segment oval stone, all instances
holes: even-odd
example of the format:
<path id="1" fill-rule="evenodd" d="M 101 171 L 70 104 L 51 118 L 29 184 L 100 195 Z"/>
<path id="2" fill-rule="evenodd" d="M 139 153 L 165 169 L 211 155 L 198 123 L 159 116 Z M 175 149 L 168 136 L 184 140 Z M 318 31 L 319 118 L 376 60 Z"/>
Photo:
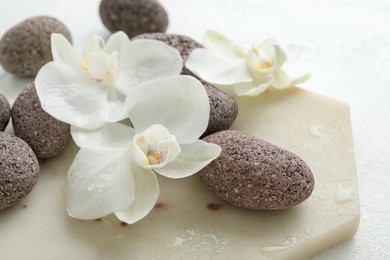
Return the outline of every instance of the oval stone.
<path id="1" fill-rule="evenodd" d="M 15 204 L 32 190 L 38 180 L 39 168 L 38 161 L 34 153 L 27 143 L 19 138 L 3 132 L 0 132 L 0 206 L 0 211 Z"/>
<path id="2" fill-rule="evenodd" d="M 0 131 L 4 131 L 9 121 L 11 113 L 11 108 L 9 103 L 6 97 L 0 93 Z"/>
<path id="3" fill-rule="evenodd" d="M 168 25 L 168 16 L 165 10 L 158 1 L 154 0 L 102 0 L 99 9 L 100 16 L 104 25 L 112 32 L 123 31 L 130 37 L 145 33 L 160 32 L 165 32 Z"/>
<path id="4" fill-rule="evenodd" d="M 224 92 L 202 80 L 197 77 L 184 67 L 183 66 L 182 74 L 192 76 L 201 81 L 209 97 L 210 109 L 209 123 L 205 133 L 201 136 L 205 136 L 220 131 L 229 129 L 238 115 L 238 106 L 234 99 L 232 98 Z M 150 33 L 136 36 L 131 40 L 140 39 L 149 39 L 158 40 L 163 42 L 178 50 L 182 57 L 184 64 L 192 50 L 198 48 L 203 48 L 203 45 L 191 38 L 187 36 L 175 34 L 157 33 Z"/>
<path id="5" fill-rule="evenodd" d="M 23 89 L 15 101 L 12 108 L 12 120 L 16 136 L 20 137 L 30 145 L 38 158 L 49 158 L 59 154 L 64 150 L 71 138 L 70 131 L 70 125 L 56 119 L 42 109 L 34 84 L 30 84 Z"/>
<path id="6" fill-rule="evenodd" d="M 212 134 L 202 139 L 208 142 L 218 144 L 223 149 L 220 157 L 213 161 L 199 172 L 201 178 L 212 191 L 220 197 L 236 206 L 250 209 L 263 210 L 277 210 L 290 208 L 302 202 L 310 196 L 314 188 L 314 177 L 308 165 L 299 157 L 293 153 L 255 137 L 242 132 L 229 130 Z"/>
<path id="7" fill-rule="evenodd" d="M 0 63 L 6 71 L 17 76 L 24 77 L 34 77 L 43 65 L 52 60 L 51 45 L 51 33 L 58 33 L 62 34 L 71 42 L 71 34 L 65 25 L 55 18 L 46 16 L 36 16 L 23 21 L 8 30 L 3 36 L 0 42 Z"/>
<path id="8" fill-rule="evenodd" d="M 210 109 L 209 121 L 208 126 L 205 132 L 202 136 L 203 137 L 219 131 L 226 130 L 230 128 L 237 116 L 238 112 L 238 107 L 236 101 L 224 92 L 209 84 L 203 81 L 201 81 L 209 97 Z"/>

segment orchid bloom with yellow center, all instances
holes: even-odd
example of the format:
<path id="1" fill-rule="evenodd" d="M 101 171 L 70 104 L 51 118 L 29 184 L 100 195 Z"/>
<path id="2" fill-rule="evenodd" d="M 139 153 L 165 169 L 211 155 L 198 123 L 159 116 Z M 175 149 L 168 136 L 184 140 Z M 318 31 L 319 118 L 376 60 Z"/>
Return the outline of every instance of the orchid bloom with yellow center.
<path id="1" fill-rule="evenodd" d="M 37 75 L 35 82 L 36 87 L 43 109 L 54 117 L 73 126 L 86 129 L 96 129 L 107 123 L 116 122 L 126 118 L 125 100 L 130 91 L 139 85 L 147 81 L 165 77 L 179 75 L 182 68 L 182 60 L 178 51 L 162 42 L 153 40 L 138 40 L 130 41 L 125 33 L 117 32 L 111 36 L 105 44 L 102 38 L 97 36 L 92 37 L 84 46 L 80 52 L 76 49 L 60 34 L 51 34 L 51 44 L 53 61 L 43 66 Z"/>
<path id="2" fill-rule="evenodd" d="M 281 89 L 289 88 L 305 81 L 309 78 L 309 75 L 304 75 L 299 77 L 293 78 L 287 75 L 282 68 L 287 60 L 287 54 L 274 40 L 266 40 L 257 45 L 254 45 L 248 48 L 232 42 L 224 36 L 214 31 L 208 31 L 204 37 L 204 48 L 195 49 L 190 55 L 185 65 L 189 70 L 202 79 L 214 85 L 222 87 L 232 87 L 235 93 L 240 96 L 248 95 L 251 96 L 256 96 L 260 94 L 270 87 Z M 297 57 L 300 49 L 295 46 L 291 50 L 291 56 Z"/>
<path id="3" fill-rule="evenodd" d="M 73 138 L 80 149 L 68 172 L 68 192 L 67 209 L 70 216 L 80 219 L 93 219 L 100 218 L 113 213 L 121 220 L 129 224 L 135 223 L 147 215 L 153 208 L 159 196 L 158 174 L 168 178 L 183 178 L 194 174 L 220 155 L 222 149 L 217 145 L 208 143 L 198 139 L 205 131 L 208 124 L 210 109 L 209 100 L 204 88 L 198 80 L 189 76 L 174 76 L 143 83 L 129 94 L 125 104 L 127 113 L 134 128 L 120 123 L 107 124 L 98 129 L 86 130 L 72 126 L 71 131 Z"/>
<path id="4" fill-rule="evenodd" d="M 115 81 L 118 74 L 118 61 L 119 51 L 114 51 L 109 54 L 105 52 L 98 46 L 96 46 L 96 49 L 86 54 L 86 55 L 82 60 L 81 66 L 83 70 L 87 75 L 89 79 L 99 84 L 108 86 L 113 85 Z"/>

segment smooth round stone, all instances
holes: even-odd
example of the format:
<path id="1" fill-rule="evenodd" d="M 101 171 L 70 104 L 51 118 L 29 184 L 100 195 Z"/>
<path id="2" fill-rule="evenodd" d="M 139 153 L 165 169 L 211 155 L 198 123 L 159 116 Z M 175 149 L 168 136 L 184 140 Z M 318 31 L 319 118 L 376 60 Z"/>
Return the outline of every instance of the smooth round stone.
<path id="1" fill-rule="evenodd" d="M 158 1 L 154 0 L 102 0 L 100 6 L 100 16 L 104 25 L 112 32 L 123 31 L 130 37 L 145 33 L 160 32 L 165 32 L 168 25 L 168 16 L 165 10 Z"/>
<path id="2" fill-rule="evenodd" d="M 210 114 L 208 127 L 203 136 L 219 131 L 226 130 L 232 125 L 238 113 L 238 107 L 234 99 L 229 96 L 224 92 L 211 85 L 206 82 L 201 80 L 198 78 L 204 86 L 209 97 L 210 109 Z M 187 36 L 175 34 L 157 33 L 149 33 L 136 36 L 131 40 L 140 39 L 147 39 L 158 40 L 163 42 L 178 50 L 182 57 L 184 64 L 193 49 L 199 48 L 203 48 L 203 45 Z M 183 67 L 182 74 L 193 76 L 197 78 L 196 76 L 192 74 L 189 70 Z"/>
<path id="3" fill-rule="evenodd" d="M 11 114 L 11 108 L 9 103 L 7 99 L 4 95 L 0 93 L 0 131 L 4 131 L 9 121 Z"/>
<path id="4" fill-rule="evenodd" d="M 51 33 L 58 33 L 63 34 L 71 43 L 71 34 L 65 25 L 55 18 L 46 16 L 36 16 L 23 21 L 8 30 L 3 36 L 0 42 L 0 63 L 6 71 L 17 76 L 24 77 L 34 77 L 43 65 L 52 60 L 51 47 Z"/>
<path id="5" fill-rule="evenodd" d="M 238 108 L 237 104 L 233 98 L 232 98 L 224 92 L 209 84 L 204 82 L 202 82 L 207 94 L 208 94 L 210 106 L 210 111 L 208 127 L 202 137 L 220 131 L 229 129 L 233 123 L 237 116 L 238 112 Z"/>
<path id="6" fill-rule="evenodd" d="M 30 84 L 25 88 L 24 88 L 15 101 L 12 108 L 12 118 L 15 134 L 27 142 L 34 151 L 38 158 L 49 158 L 60 154 L 66 147 L 71 137 L 70 132 L 70 125 L 56 119 L 42 109 L 34 84 Z"/>
<path id="7" fill-rule="evenodd" d="M 38 161 L 34 153 L 27 143 L 19 138 L 3 132 L 0 132 L 0 206 L 0 211 L 15 204 L 32 190 L 38 180 L 39 168 Z"/>
<path id="8" fill-rule="evenodd" d="M 314 188 L 314 178 L 310 169 L 304 161 L 295 154 L 271 144 L 265 141 L 241 132 L 228 130 L 215 133 L 204 138 L 203 140 L 220 145 L 222 149 L 220 157 L 213 161 L 199 172 L 201 178 L 212 191 L 221 198 L 231 203 L 236 206 L 250 209 L 263 210 L 275 210 L 286 209 L 295 206 L 308 198 L 311 194 Z"/>

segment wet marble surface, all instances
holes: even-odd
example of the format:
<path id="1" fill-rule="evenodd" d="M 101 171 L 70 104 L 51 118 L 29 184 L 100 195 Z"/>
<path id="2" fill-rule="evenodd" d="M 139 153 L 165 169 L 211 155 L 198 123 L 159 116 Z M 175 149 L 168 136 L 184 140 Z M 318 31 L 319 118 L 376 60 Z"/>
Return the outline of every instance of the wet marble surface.
<path id="1" fill-rule="evenodd" d="M 232 0 L 195 1 L 185 0 L 165 0 L 161 3 L 168 9 L 171 22 L 167 31 L 189 35 L 200 41 L 203 32 L 208 29 L 215 29 L 235 39 L 240 39 L 248 41 L 259 40 L 270 37 L 278 40 L 283 44 L 298 44 L 305 47 L 305 51 L 299 60 L 289 67 L 291 71 L 312 73 L 312 79 L 301 87 L 340 100 L 350 105 L 361 211 L 361 222 L 356 235 L 351 239 L 316 257 L 316 259 L 385 259 L 389 257 L 390 246 L 387 240 L 390 232 L 390 225 L 386 217 L 390 215 L 390 207 L 388 203 L 390 196 L 390 178 L 388 161 L 390 157 L 390 141 L 388 130 L 390 123 L 390 106 L 388 101 L 390 94 L 390 5 L 387 0 L 378 0 L 374 3 L 360 0 L 355 1 L 347 0 L 342 1 L 332 0 L 320 3 L 307 0 L 288 1 Z M 73 1 L 57 0 L 18 0 L 12 1 L 0 0 L 0 36 L 10 27 L 25 18 L 38 14 L 48 14 L 60 17 L 73 33 L 75 46 L 79 46 L 93 35 L 97 34 L 107 37 L 109 33 L 100 22 L 97 11 L 98 0 Z M 0 67 L 1 91 L 8 91 L 14 79 L 5 74 Z M 30 79 L 20 81 L 27 83 Z"/>

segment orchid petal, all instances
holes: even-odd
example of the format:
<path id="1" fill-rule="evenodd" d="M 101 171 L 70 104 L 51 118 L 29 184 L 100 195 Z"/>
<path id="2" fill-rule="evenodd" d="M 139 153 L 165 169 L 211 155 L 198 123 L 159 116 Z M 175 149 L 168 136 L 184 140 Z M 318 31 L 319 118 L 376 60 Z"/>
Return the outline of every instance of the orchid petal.
<path id="1" fill-rule="evenodd" d="M 177 142 L 175 137 L 174 136 L 170 136 L 169 140 L 164 140 L 159 142 L 158 150 L 161 155 L 166 158 L 159 164 L 155 165 L 151 165 L 151 169 L 161 168 L 166 166 L 170 162 L 174 161 L 181 152 L 181 147 Z"/>
<path id="2" fill-rule="evenodd" d="M 135 199 L 132 204 L 128 207 L 121 210 L 115 212 L 116 217 L 122 221 L 127 223 L 132 224 L 138 221 L 143 218 L 152 210 L 158 199 L 160 191 L 159 188 L 158 181 L 155 174 L 151 171 L 135 166 L 132 169 L 133 176 L 135 184 Z"/>
<path id="3" fill-rule="evenodd" d="M 80 219 L 96 219 L 121 210 L 129 206 L 134 200 L 135 195 L 134 188 L 134 181 L 131 172 L 129 153 L 128 149 L 81 149 L 78 153 L 69 170 L 68 177 L 68 194 L 67 209 L 70 216 Z"/>
<path id="4" fill-rule="evenodd" d="M 287 56 L 285 52 L 279 47 L 281 46 L 276 45 L 274 46 L 275 52 L 275 66 L 276 70 L 279 70 L 287 60 Z"/>
<path id="5" fill-rule="evenodd" d="M 137 141 L 138 135 L 136 135 L 133 142 L 131 152 L 132 152 L 131 156 L 133 161 L 140 167 L 146 169 L 150 169 L 146 166 L 150 165 L 149 159 L 148 159 L 146 155 L 147 151 L 147 143 L 143 148 L 139 143 L 139 141 Z"/>
<path id="6" fill-rule="evenodd" d="M 95 35 L 89 40 L 85 43 L 82 49 L 82 56 L 84 57 L 88 55 L 89 53 L 94 52 L 98 52 L 103 51 L 104 45 L 104 40 L 99 36 Z"/>
<path id="7" fill-rule="evenodd" d="M 87 130 L 71 126 L 71 131 L 72 137 L 78 147 L 82 148 L 127 148 L 131 147 L 133 137 L 135 134 L 134 129 L 130 127 L 121 123 L 112 123 L 110 124 L 106 124 L 100 128 L 93 130 Z"/>
<path id="8" fill-rule="evenodd" d="M 107 111 L 105 119 L 106 122 L 111 123 L 120 121 L 126 118 L 127 116 L 125 105 L 126 96 L 120 92 L 113 88 L 109 88 L 108 91 L 106 98 L 106 102 L 104 104 L 105 110 Z M 103 103 L 102 106 L 103 108 Z"/>
<path id="9" fill-rule="evenodd" d="M 165 127 L 161 125 L 157 124 L 154 124 L 149 127 L 140 134 L 139 133 L 138 138 L 142 137 L 145 143 L 151 146 L 151 148 L 156 149 L 158 148 L 158 145 L 161 140 L 166 140 L 169 138 L 170 134 L 169 130 Z"/>
<path id="10" fill-rule="evenodd" d="M 115 51 L 117 51 L 120 53 L 125 46 L 130 43 L 130 41 L 126 33 L 120 31 L 118 32 L 117 32 L 112 35 L 111 36 L 106 43 L 104 50 L 106 53 L 110 54 Z"/>
<path id="11" fill-rule="evenodd" d="M 266 39 L 262 41 L 257 47 L 257 48 L 261 50 L 262 49 L 267 49 L 265 50 L 272 48 L 277 45 L 279 45 L 278 42 L 273 39 Z"/>
<path id="12" fill-rule="evenodd" d="M 88 129 L 97 128 L 104 124 L 108 113 L 105 106 L 101 106 L 106 102 L 107 92 L 107 88 L 95 85 L 86 79 L 80 76 L 68 66 L 62 63 L 50 62 L 42 67 L 37 76 L 35 82 L 36 87 L 41 103 L 43 109 L 54 117 L 69 124 Z"/>
<path id="13" fill-rule="evenodd" d="M 245 59 L 231 59 L 218 56 L 211 51 L 206 49 L 194 49 L 191 53 L 185 65 L 189 70 L 202 79 L 212 84 L 223 85 L 231 85 L 233 84 L 252 81 L 251 77 L 248 73 Z"/>
<path id="14" fill-rule="evenodd" d="M 261 83 L 252 82 L 254 83 L 245 83 L 233 85 L 233 88 L 235 92 L 238 96 L 257 96 L 262 93 L 266 90 L 271 86 L 271 81 L 267 82 Z"/>
<path id="15" fill-rule="evenodd" d="M 284 71 L 280 70 L 278 70 L 274 72 L 274 76 L 272 84 L 273 87 L 279 89 L 283 89 L 295 86 L 296 85 L 304 82 L 310 78 L 310 75 L 307 74 L 296 78 L 293 78 L 287 75 Z"/>
<path id="16" fill-rule="evenodd" d="M 130 93 L 126 101 L 126 106 L 129 117 L 137 133 L 139 133 L 143 131 L 153 124 L 160 124 L 169 129 L 169 133 L 175 136 L 179 144 L 191 143 L 198 139 L 204 132 L 208 125 L 210 109 L 209 100 L 204 88 L 202 84 L 193 77 L 180 75 L 182 76 L 177 76 L 150 81 L 141 85 Z"/>
<path id="17" fill-rule="evenodd" d="M 178 157 L 173 161 L 168 164 L 165 167 L 153 169 L 158 173 L 166 177 L 171 178 L 183 178 L 192 175 L 200 170 L 208 164 L 219 156 L 221 152 L 221 148 L 217 145 L 200 140 L 199 140 L 191 144 L 181 145 L 182 150 Z"/>
<path id="18" fill-rule="evenodd" d="M 243 47 L 240 46 L 229 40 L 228 38 L 221 34 L 215 31 L 211 30 L 209 30 L 204 34 L 203 41 L 204 46 L 212 51 L 221 55 L 222 56 L 227 56 L 231 58 L 245 59 L 246 53 L 246 52 Z"/>
<path id="19" fill-rule="evenodd" d="M 51 36 L 51 48 L 53 59 L 56 62 L 62 62 L 70 66 L 75 68 L 80 69 L 81 63 L 81 58 L 80 54 L 76 51 L 68 40 L 61 34 L 53 33 Z"/>
<path id="20" fill-rule="evenodd" d="M 294 61 L 298 59 L 301 55 L 303 51 L 304 48 L 298 45 L 288 45 L 285 50 L 289 61 Z"/>
<path id="21" fill-rule="evenodd" d="M 162 42 L 154 40 L 146 40 L 134 40 L 124 47 L 119 57 L 119 72 L 117 82 L 117 86 L 123 94 L 128 94 L 130 90 L 147 81 L 170 76 L 179 75 L 182 69 L 183 63 L 182 59 L 178 50 Z"/>

